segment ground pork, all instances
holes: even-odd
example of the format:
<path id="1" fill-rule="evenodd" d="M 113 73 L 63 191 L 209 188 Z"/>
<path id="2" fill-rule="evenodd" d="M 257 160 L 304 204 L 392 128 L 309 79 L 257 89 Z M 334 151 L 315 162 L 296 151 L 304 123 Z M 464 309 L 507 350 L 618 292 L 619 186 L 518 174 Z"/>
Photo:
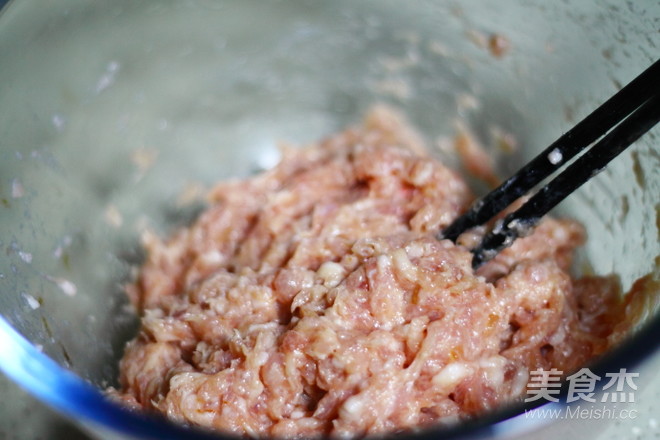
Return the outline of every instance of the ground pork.
<path id="1" fill-rule="evenodd" d="M 473 195 L 460 176 L 420 150 L 419 141 L 401 121 L 382 109 L 369 113 L 363 124 L 334 135 L 308 148 L 286 151 L 279 165 L 256 177 L 219 184 L 212 190 L 208 209 L 191 225 L 165 240 L 146 233 L 147 258 L 129 292 L 141 316 L 140 334 L 128 344 L 121 365 L 120 389 L 110 393 L 133 407 L 158 411 L 175 421 L 251 436 L 308 437 L 316 435 L 352 437 L 453 423 L 524 396 L 531 370 L 556 368 L 569 373 L 608 348 L 618 301 L 617 279 L 593 277 L 575 280 L 568 273 L 574 249 L 585 241 L 584 229 L 574 221 L 545 218 L 532 235 L 521 239 L 475 273 L 468 248 L 435 236 L 473 202 Z"/>

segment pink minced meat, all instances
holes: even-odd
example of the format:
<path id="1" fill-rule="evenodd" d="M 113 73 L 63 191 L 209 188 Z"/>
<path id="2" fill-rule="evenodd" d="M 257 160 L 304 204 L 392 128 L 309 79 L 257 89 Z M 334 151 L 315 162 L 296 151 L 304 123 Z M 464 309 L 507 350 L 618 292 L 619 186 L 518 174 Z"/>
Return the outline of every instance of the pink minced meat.
<path id="1" fill-rule="evenodd" d="M 546 218 L 531 236 L 520 240 L 475 274 L 471 267 L 471 255 L 466 248 L 434 237 L 474 200 L 464 181 L 454 172 L 419 151 L 419 146 L 404 125 L 390 114 L 381 110 L 371 113 L 362 126 L 341 133 L 306 149 L 286 151 L 280 165 L 254 178 L 218 185 L 212 192 L 210 206 L 195 223 L 164 243 L 152 234 L 146 236 L 147 259 L 129 293 L 143 316 L 140 333 L 127 347 L 121 365 L 120 390 L 111 393 L 136 408 L 160 411 L 172 420 L 251 436 L 307 437 L 317 435 L 347 437 L 420 428 L 463 420 L 525 395 L 530 370 L 558 368 L 568 374 L 608 347 L 617 295 L 616 282 L 607 278 L 572 279 L 568 272 L 574 248 L 584 242 L 583 228 L 573 221 Z"/>

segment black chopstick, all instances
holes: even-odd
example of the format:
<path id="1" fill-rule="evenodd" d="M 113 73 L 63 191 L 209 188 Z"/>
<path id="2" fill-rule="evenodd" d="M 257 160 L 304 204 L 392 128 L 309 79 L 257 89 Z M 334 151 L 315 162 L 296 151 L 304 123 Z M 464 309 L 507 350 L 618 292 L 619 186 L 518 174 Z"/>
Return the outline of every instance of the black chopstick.
<path id="1" fill-rule="evenodd" d="M 510 245 L 518 236 L 525 235 L 533 228 L 540 218 L 576 189 L 605 167 L 605 165 L 656 124 L 660 118 L 660 61 L 658 61 L 544 151 L 503 184 L 479 201 L 440 234 L 438 238 L 445 238 L 455 241 L 458 236 L 468 229 L 486 222 L 605 133 L 622 120 L 627 118 L 561 174 L 530 199 L 519 209 L 498 223 L 473 251 L 473 265 L 475 269 L 493 257 L 502 249 Z"/>
<path id="2" fill-rule="evenodd" d="M 592 177 L 598 173 L 614 158 L 660 121 L 660 94 L 656 94 L 594 146 L 538 192 L 517 210 L 505 217 L 502 221 L 497 223 L 493 230 L 482 239 L 480 244 L 473 250 L 473 268 L 477 268 L 493 257 L 502 249 L 510 245 L 517 237 L 527 235 L 540 219 L 544 215 L 566 197 Z"/>
<path id="3" fill-rule="evenodd" d="M 438 238 L 445 238 L 455 242 L 459 235 L 471 228 L 485 223 L 566 163 L 586 147 L 599 138 L 648 99 L 653 90 L 657 90 L 660 83 L 660 59 L 562 136 L 497 188 L 479 200 L 464 214 L 458 218 L 440 234 Z"/>

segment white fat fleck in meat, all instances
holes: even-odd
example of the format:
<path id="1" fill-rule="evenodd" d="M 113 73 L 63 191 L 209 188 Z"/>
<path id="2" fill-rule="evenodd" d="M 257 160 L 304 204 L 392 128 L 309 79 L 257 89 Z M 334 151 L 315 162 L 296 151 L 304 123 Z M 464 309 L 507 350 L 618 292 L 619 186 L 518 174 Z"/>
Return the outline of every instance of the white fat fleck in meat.
<path id="1" fill-rule="evenodd" d="M 395 265 L 399 271 L 399 273 L 409 280 L 413 280 L 417 279 L 416 267 L 413 265 L 404 249 L 398 249 L 392 253 L 393 259 Z"/>
<path id="2" fill-rule="evenodd" d="M 318 269 L 317 274 L 323 281 L 324 285 L 330 287 L 334 287 L 340 283 L 345 276 L 346 271 L 342 265 L 331 261 L 329 261 L 322 264 L 320 268 Z"/>
<path id="3" fill-rule="evenodd" d="M 521 395 L 525 392 L 527 385 L 529 381 L 529 370 L 521 368 L 516 369 L 514 378 L 512 381 L 512 393 L 515 395 Z"/>
<path id="4" fill-rule="evenodd" d="M 504 373 L 507 360 L 501 356 L 494 356 L 480 360 L 479 365 L 487 380 L 493 387 L 500 387 L 504 382 Z"/>
<path id="5" fill-rule="evenodd" d="M 436 386 L 442 389 L 451 389 L 457 385 L 462 380 L 466 377 L 471 374 L 471 370 L 469 366 L 462 362 L 453 362 L 444 367 L 441 371 L 434 376 L 432 381 L 434 386 Z"/>
<path id="6" fill-rule="evenodd" d="M 340 416 L 344 418 L 349 419 L 354 418 L 361 413 L 366 404 L 364 400 L 363 396 L 353 396 L 346 400 L 340 410 Z"/>
<path id="7" fill-rule="evenodd" d="M 415 166 L 412 171 L 411 179 L 411 183 L 417 186 L 423 186 L 431 181 L 432 176 L 433 172 L 433 164 L 426 162 L 428 163 L 420 163 Z"/>

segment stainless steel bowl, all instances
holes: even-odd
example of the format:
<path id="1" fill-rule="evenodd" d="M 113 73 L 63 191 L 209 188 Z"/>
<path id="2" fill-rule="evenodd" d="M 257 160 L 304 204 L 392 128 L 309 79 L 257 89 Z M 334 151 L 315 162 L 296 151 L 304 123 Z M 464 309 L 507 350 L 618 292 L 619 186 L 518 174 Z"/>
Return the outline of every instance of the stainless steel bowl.
<path id="1" fill-rule="evenodd" d="M 200 205 L 183 200 L 199 188 L 225 178 L 248 175 L 277 161 L 276 141 L 310 142 L 354 122 L 374 103 L 386 102 L 403 110 L 441 157 L 457 166 L 444 141 L 455 133 L 455 120 L 462 120 L 491 151 L 503 176 L 513 171 L 655 60 L 660 44 L 660 3 L 605 1 L 421 1 L 405 4 L 391 0 L 340 1 L 155 1 L 117 0 L 110 2 L 14 0 L 0 13 L 0 112 L 0 300 L 0 367 L 8 376 L 88 431 L 100 436 L 173 437 L 181 433 L 165 423 L 126 414 L 101 399 L 101 389 L 114 382 L 123 345 L 137 327 L 121 288 L 141 254 L 138 233 L 146 224 L 164 234 L 193 217 Z M 558 209 L 587 224 L 590 237 L 577 269 L 619 274 L 625 290 L 640 276 L 658 271 L 660 173 L 657 128 Z M 577 425 L 558 421 L 526 423 L 491 421 L 474 435 L 504 435 L 544 425 L 555 435 Z M 499 132 L 514 135 L 519 147 L 510 153 L 496 147 Z M 633 338 L 627 345 L 646 357 L 657 347 Z M 5 409 L 1 432 L 17 425 L 15 412 Z M 488 45 L 496 35 L 510 44 L 502 55 Z"/>

